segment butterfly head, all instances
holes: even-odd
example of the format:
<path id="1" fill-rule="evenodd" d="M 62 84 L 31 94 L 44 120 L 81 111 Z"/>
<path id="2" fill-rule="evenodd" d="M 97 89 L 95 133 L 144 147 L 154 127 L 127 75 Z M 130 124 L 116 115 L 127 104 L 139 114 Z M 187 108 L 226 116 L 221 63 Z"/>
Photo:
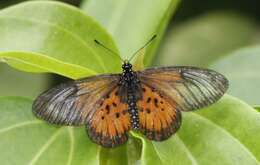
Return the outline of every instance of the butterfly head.
<path id="1" fill-rule="evenodd" d="M 122 67 L 123 71 L 127 72 L 132 71 L 132 67 L 131 63 L 127 60 L 123 62 L 125 63 L 122 64 Z"/>

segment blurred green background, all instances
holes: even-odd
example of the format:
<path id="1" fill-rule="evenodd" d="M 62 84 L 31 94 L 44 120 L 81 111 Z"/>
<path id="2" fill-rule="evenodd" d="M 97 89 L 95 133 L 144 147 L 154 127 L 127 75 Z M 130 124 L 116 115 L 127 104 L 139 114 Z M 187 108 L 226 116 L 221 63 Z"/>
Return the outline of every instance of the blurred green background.
<path id="1" fill-rule="evenodd" d="M 256 88 L 260 82 L 260 50 L 258 44 L 260 41 L 260 9 L 259 11 L 260 2 L 256 0 L 245 1 L 247 0 L 229 1 L 222 0 L 214 1 L 209 1 L 183 0 L 178 7 L 177 12 L 173 17 L 155 58 L 152 64 L 157 66 L 168 65 L 189 65 L 212 68 L 222 73 L 228 77 L 231 82 L 229 93 L 253 105 L 259 105 L 260 101 L 259 97 L 260 89 Z M 3 63 L 0 63 L 0 96 L 21 96 L 34 97 L 44 90 L 67 79 L 60 76 L 49 74 L 35 74 L 18 71 L 10 67 Z M 2 0 L 0 3 L 0 7 L 3 8 L 24 1 L 20 0 L 10 0 L 6 1 Z M 77 6 L 81 5 L 81 0 L 62 0 L 65 2 Z"/>

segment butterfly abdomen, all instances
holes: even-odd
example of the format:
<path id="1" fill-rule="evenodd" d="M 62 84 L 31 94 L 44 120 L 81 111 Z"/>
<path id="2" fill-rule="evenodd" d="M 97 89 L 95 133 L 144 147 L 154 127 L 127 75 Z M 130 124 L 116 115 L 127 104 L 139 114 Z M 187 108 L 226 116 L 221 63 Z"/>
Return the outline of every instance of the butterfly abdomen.
<path id="1" fill-rule="evenodd" d="M 121 76 L 119 84 L 121 87 L 121 96 L 126 96 L 126 98 L 122 97 L 121 98 L 123 102 L 127 102 L 128 106 L 128 112 L 130 116 L 130 120 L 132 129 L 138 130 L 139 128 L 139 117 L 137 105 L 137 102 L 140 98 L 141 97 L 140 90 L 141 85 L 136 73 L 132 69 L 132 67 L 130 63 L 125 63 L 123 66 L 123 72 Z"/>
<path id="2" fill-rule="evenodd" d="M 139 120 L 138 111 L 136 103 L 136 98 L 134 93 L 131 88 L 130 90 L 129 88 L 128 93 L 128 111 L 130 115 L 130 119 L 132 128 L 136 130 L 139 129 Z"/>

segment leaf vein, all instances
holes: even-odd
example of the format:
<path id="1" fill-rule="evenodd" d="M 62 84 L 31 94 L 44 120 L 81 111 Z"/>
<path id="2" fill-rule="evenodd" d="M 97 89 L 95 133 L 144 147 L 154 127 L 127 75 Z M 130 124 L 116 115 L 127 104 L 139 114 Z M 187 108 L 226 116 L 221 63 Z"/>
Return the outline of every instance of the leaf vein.
<path id="1" fill-rule="evenodd" d="M 67 128 L 68 132 L 70 141 L 70 147 L 68 159 L 67 165 L 71 165 L 72 163 L 73 154 L 74 150 L 75 141 L 73 132 L 73 128 L 69 127 L 68 126 L 68 130 Z"/>
<path id="2" fill-rule="evenodd" d="M 28 164 L 29 165 L 34 165 L 40 157 L 44 152 L 45 151 L 46 151 L 49 146 L 55 141 L 62 129 L 63 128 L 59 128 L 56 132 L 55 130 L 55 134 L 54 132 L 53 134 L 46 142 L 38 151 L 32 159 Z"/>
<path id="3" fill-rule="evenodd" d="M 184 142 L 176 133 L 175 135 L 175 139 L 176 137 L 177 141 L 179 141 L 182 146 L 183 146 L 184 150 L 188 157 L 191 161 L 192 165 L 198 165 L 198 163 L 193 155 Z"/>
<path id="4" fill-rule="evenodd" d="M 16 124 L 3 128 L 0 129 L 0 134 L 3 133 L 5 133 L 14 129 L 21 127 L 30 125 L 35 124 L 40 124 L 44 122 L 37 120 L 33 121 L 27 121 Z"/>

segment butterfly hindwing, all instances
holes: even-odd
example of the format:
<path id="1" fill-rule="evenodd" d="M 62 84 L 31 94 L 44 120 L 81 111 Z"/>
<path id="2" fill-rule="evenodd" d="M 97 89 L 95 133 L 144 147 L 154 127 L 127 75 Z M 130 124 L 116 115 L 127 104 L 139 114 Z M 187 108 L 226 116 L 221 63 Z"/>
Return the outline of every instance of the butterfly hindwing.
<path id="1" fill-rule="evenodd" d="M 226 78 L 222 75 L 212 70 L 206 69 L 202 69 L 194 67 L 163 67 L 161 68 L 154 68 L 148 69 L 138 73 L 140 81 L 161 92 L 161 94 L 170 100 L 174 101 L 176 105 L 180 110 L 185 111 L 189 111 L 199 109 L 205 107 L 214 103 L 221 98 L 221 97 L 226 91 L 228 87 L 228 82 Z"/>
<path id="2" fill-rule="evenodd" d="M 91 117 L 87 124 L 87 131 L 90 138 L 96 143 L 101 145 L 105 147 L 114 147 L 118 145 L 122 144 L 126 142 L 128 138 L 127 133 L 129 131 L 130 127 L 130 120 L 128 112 L 128 105 L 125 103 L 121 102 L 119 97 L 118 94 L 118 88 L 116 88 L 107 95 L 104 99 L 100 100 L 99 107 Z"/>
<path id="3" fill-rule="evenodd" d="M 141 99 L 137 102 L 137 106 L 139 110 L 140 128 L 141 132 L 145 134 L 147 138 L 151 140 L 160 141 L 164 140 L 168 138 L 178 130 L 181 124 L 181 113 L 178 109 L 177 105 L 173 102 L 170 100 L 168 100 L 162 96 L 159 92 L 144 84 L 142 84 L 142 99 Z"/>
<path id="4" fill-rule="evenodd" d="M 71 82 L 62 84 L 47 91 L 38 96 L 36 100 L 34 101 L 32 109 L 34 114 L 39 118 L 43 119 L 50 123 L 61 125 L 82 125 L 86 124 L 90 117 L 95 113 L 98 101 L 106 95 L 112 90 L 116 87 L 116 83 L 119 79 L 119 75 L 116 74 L 112 75 L 105 75 L 95 76 Z"/>

